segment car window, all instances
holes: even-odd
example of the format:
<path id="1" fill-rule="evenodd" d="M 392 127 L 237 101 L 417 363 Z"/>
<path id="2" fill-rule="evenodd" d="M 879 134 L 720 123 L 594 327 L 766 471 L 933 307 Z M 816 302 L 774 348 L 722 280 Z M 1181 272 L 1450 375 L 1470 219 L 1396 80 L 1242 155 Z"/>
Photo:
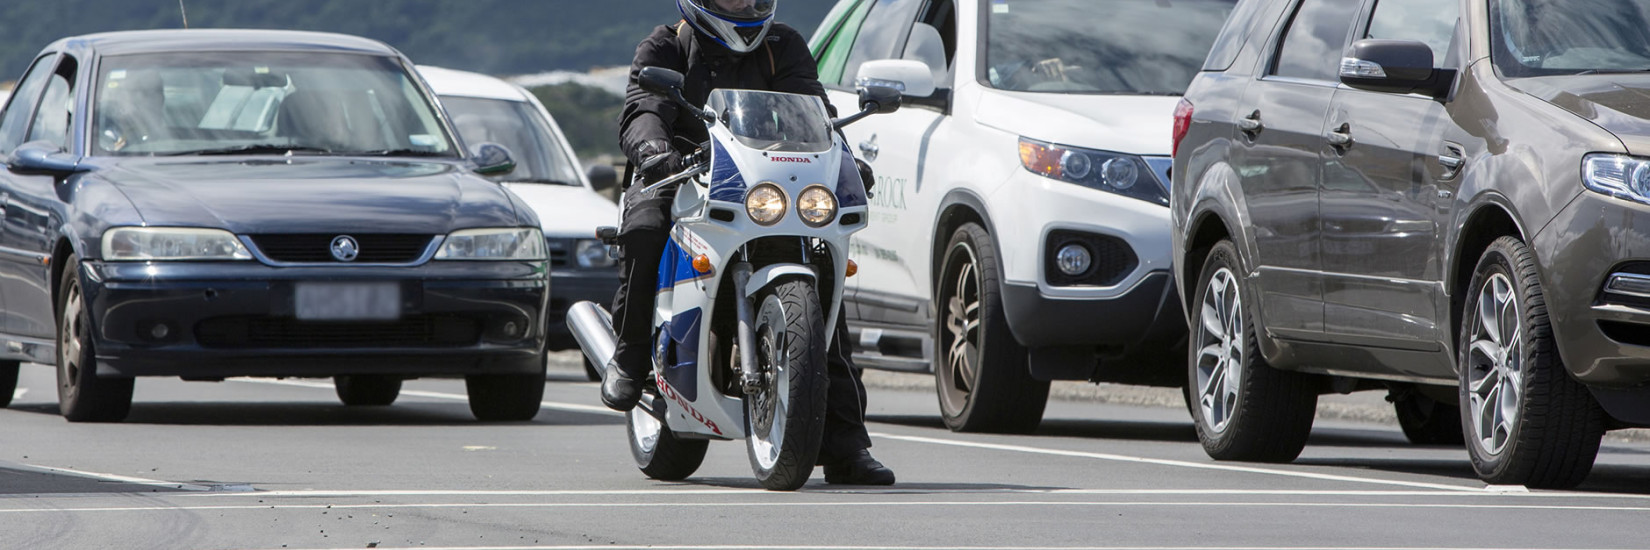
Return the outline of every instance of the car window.
<path id="1" fill-rule="evenodd" d="M 1492 2 L 1490 15 L 1492 60 L 1498 70 L 1510 77 L 1589 73 L 1643 73 L 1650 68 L 1650 0 L 1497 0 Z"/>
<path id="2" fill-rule="evenodd" d="M 1279 46 L 1276 63 L 1272 74 L 1278 76 L 1337 82 L 1340 60 L 1352 22 L 1361 6 L 1359 0 L 1303 0 L 1291 20 L 1284 34 L 1283 42 Z"/>
<path id="3" fill-rule="evenodd" d="M 868 13 L 875 3 L 874 1 L 863 1 L 856 5 L 836 29 L 836 34 L 814 53 L 819 63 L 820 81 L 829 85 L 835 85 L 841 83 L 845 67 L 854 41 Z"/>
<path id="4" fill-rule="evenodd" d="M 860 65 L 867 61 L 895 58 L 900 53 L 898 49 L 904 45 L 904 41 L 922 3 L 920 0 L 876 0 L 856 35 L 845 66 L 837 82 L 842 86 L 853 87 Z"/>
<path id="5" fill-rule="evenodd" d="M 1379 0 L 1372 13 L 1366 38 L 1412 40 L 1423 42 L 1432 48 L 1435 64 L 1441 64 L 1447 56 L 1459 18 L 1458 4 L 1449 3 L 1450 8 L 1440 9 L 1436 0 Z"/>
<path id="6" fill-rule="evenodd" d="M 516 169 L 507 174 L 487 176 L 494 181 L 581 185 L 577 167 L 565 154 L 563 145 L 537 108 L 529 102 L 452 96 L 442 96 L 441 101 L 462 140 L 471 146 L 484 142 L 492 142 L 503 146 L 509 150 L 517 164 Z"/>
<path id="7" fill-rule="evenodd" d="M 1258 21 L 1257 15 L 1261 12 L 1260 8 L 1271 0 L 1239 0 L 1214 42 L 1203 67 L 1204 71 L 1223 71 L 1230 68 L 1241 50 L 1249 35 L 1257 25 Z"/>
<path id="8" fill-rule="evenodd" d="M 66 150 L 69 148 L 68 137 L 72 113 L 74 82 L 78 65 L 73 57 L 63 56 L 57 68 L 51 76 L 42 97 L 25 142 L 42 141 L 53 143 Z"/>
<path id="9" fill-rule="evenodd" d="M 40 93 L 51 77 L 55 67 L 56 55 L 52 54 L 38 59 L 12 93 L 5 111 L 0 117 L 0 154 L 8 153 L 22 143 Z"/>
<path id="10" fill-rule="evenodd" d="M 995 89 L 1051 93 L 1180 95 L 1205 60 L 1214 39 L 1237 0 L 1184 0 L 1164 1 L 1117 0 L 980 0 L 988 13 L 982 47 L 985 52 L 985 83 Z"/>
<path id="11" fill-rule="evenodd" d="M 952 0 L 933 0 L 929 5 L 918 22 L 914 23 L 902 52 L 902 58 L 921 62 L 930 67 L 936 85 L 942 88 L 949 87 L 950 75 L 956 47 L 956 11 Z"/>

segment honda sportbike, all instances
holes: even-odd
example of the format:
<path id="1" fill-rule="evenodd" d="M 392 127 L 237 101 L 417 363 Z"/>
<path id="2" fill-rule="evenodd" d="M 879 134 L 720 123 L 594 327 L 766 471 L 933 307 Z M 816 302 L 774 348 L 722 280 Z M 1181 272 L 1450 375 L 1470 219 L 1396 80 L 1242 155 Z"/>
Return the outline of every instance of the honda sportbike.
<path id="1" fill-rule="evenodd" d="M 845 281 L 856 268 L 848 258 L 849 236 L 866 226 L 868 192 L 838 129 L 872 114 L 897 110 L 901 92 L 880 86 L 862 88 L 860 113 L 833 121 L 820 97 L 751 90 L 712 91 L 705 107 L 692 106 L 682 97 L 680 73 L 647 67 L 638 76 L 644 90 L 669 97 L 705 122 L 711 138 L 689 157 L 690 168 L 643 189 L 643 194 L 676 185 L 671 234 L 660 262 L 652 347 L 653 371 L 637 407 L 627 414 L 630 446 L 639 468 L 652 479 L 679 480 L 690 476 L 702 463 L 709 441 L 744 439 L 754 476 L 769 490 L 796 490 L 811 476 L 822 440 L 828 383 L 826 360 Z M 607 365 L 616 343 L 609 313 L 596 303 L 580 302 L 570 308 L 569 325 L 587 358 L 596 365 Z M 612 243 L 618 230 L 603 227 L 601 237 Z"/>

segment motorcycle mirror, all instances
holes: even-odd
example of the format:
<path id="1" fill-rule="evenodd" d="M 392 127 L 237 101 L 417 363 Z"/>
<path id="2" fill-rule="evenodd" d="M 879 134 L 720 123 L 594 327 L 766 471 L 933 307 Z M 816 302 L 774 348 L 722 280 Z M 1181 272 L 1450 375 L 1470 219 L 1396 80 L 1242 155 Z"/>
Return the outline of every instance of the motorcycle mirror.
<path id="1" fill-rule="evenodd" d="M 896 111 L 900 108 L 902 101 L 902 92 L 896 88 L 885 86 L 872 85 L 858 88 L 861 110 L 870 111 L 877 113 L 891 113 Z"/>
<path id="2" fill-rule="evenodd" d="M 654 94 L 670 96 L 673 90 L 678 91 L 684 87 L 685 79 L 683 74 L 673 70 L 660 67 L 643 67 L 640 71 L 638 77 L 639 84 L 644 90 Z"/>

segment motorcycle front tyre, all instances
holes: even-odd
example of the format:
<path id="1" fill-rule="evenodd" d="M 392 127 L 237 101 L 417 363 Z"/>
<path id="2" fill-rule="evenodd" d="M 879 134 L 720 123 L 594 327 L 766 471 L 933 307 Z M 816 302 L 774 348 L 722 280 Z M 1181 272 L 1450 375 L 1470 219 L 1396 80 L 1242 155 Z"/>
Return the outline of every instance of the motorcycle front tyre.
<path id="1" fill-rule="evenodd" d="M 760 483 L 769 490 L 788 491 L 799 489 L 811 475 L 822 443 L 828 383 L 826 359 L 828 344 L 820 299 L 811 279 L 786 279 L 765 288 L 755 296 L 756 317 L 753 329 L 757 361 L 763 375 L 763 388 L 759 395 L 745 395 L 745 414 L 749 433 L 746 446 L 753 472 Z"/>

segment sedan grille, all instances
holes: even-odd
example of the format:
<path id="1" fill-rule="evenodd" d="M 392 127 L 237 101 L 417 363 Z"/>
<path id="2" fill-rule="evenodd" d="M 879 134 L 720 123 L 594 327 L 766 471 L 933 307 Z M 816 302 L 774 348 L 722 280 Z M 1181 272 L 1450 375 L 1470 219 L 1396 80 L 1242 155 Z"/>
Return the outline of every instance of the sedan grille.
<path id="1" fill-rule="evenodd" d="M 272 234 L 250 235 L 251 239 L 261 253 L 272 260 L 285 263 L 342 263 L 332 255 L 331 248 L 333 240 L 344 234 L 326 233 L 322 234 Z M 412 263 L 421 258 L 433 239 L 433 235 L 401 234 L 352 234 L 347 234 L 358 242 L 358 255 L 349 263 Z"/>

